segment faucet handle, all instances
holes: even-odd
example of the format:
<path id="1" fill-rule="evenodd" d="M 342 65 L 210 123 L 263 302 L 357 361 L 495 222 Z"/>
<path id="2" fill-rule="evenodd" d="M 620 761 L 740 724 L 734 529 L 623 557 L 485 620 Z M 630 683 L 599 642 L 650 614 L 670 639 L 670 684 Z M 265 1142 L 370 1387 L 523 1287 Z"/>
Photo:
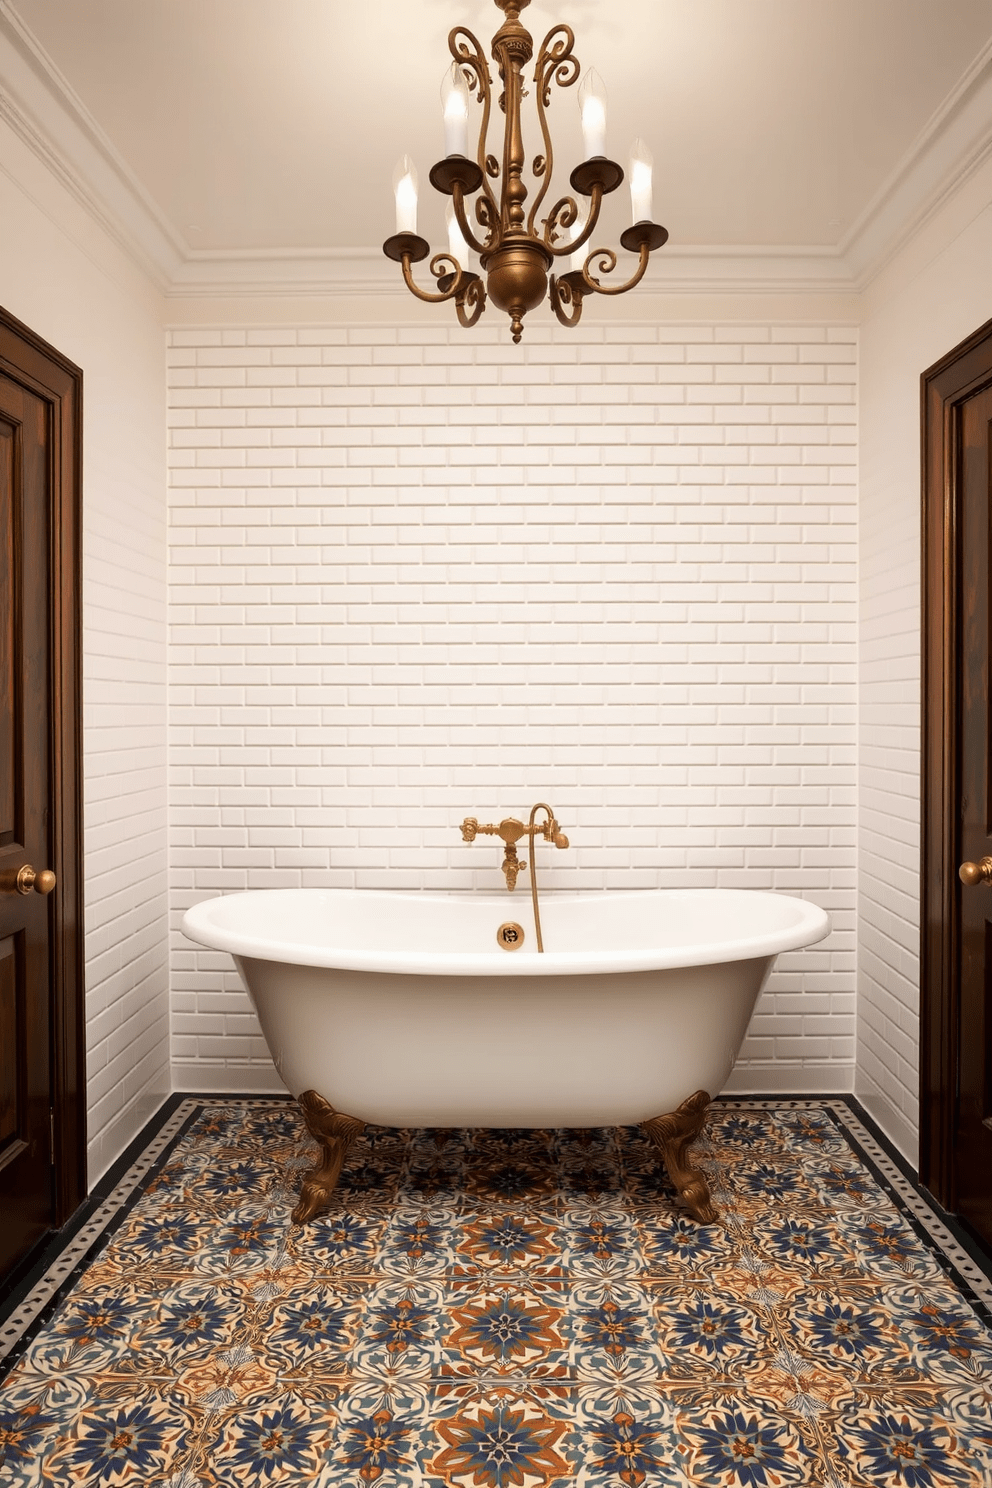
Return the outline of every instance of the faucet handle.
<path id="1" fill-rule="evenodd" d="M 503 835 L 501 831 L 502 823 L 498 826 L 490 824 L 480 824 L 476 817 L 467 817 L 461 825 L 462 839 L 466 842 L 472 842 L 478 834 L 487 835 Z"/>
<path id="2" fill-rule="evenodd" d="M 559 824 L 556 818 L 550 815 L 543 825 L 542 834 L 545 840 L 553 844 L 557 849 L 566 849 L 569 845 L 569 839 L 561 832 Z"/>

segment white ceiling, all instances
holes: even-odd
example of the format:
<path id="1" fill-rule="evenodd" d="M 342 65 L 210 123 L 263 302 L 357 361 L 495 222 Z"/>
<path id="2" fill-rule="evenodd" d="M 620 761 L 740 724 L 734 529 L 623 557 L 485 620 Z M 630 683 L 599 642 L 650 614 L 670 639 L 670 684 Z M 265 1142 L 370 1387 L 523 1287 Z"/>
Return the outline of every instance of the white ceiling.
<path id="1" fill-rule="evenodd" d="M 398 155 L 408 151 L 418 163 L 424 199 L 428 166 L 443 153 L 438 90 L 447 58 L 447 31 L 464 22 L 488 45 L 502 17 L 488 0 L 0 0 L 0 12 L 24 25 L 50 75 L 83 105 L 184 255 L 375 250 L 392 230 L 391 174 Z M 608 150 L 624 164 L 633 135 L 645 137 L 655 155 L 655 215 L 670 228 L 673 247 L 841 250 L 933 130 L 933 117 L 983 55 L 987 66 L 992 35 L 992 0 L 559 0 L 540 0 L 522 14 L 538 40 L 557 20 L 574 25 L 578 60 L 599 70 L 610 94 Z M 552 107 L 561 187 L 579 152 L 575 88 L 556 92 Z M 421 225 L 441 240 L 440 205 Z M 622 225 L 627 193 L 617 193 L 615 230 Z M 532 129 L 527 153 L 539 149 Z"/>

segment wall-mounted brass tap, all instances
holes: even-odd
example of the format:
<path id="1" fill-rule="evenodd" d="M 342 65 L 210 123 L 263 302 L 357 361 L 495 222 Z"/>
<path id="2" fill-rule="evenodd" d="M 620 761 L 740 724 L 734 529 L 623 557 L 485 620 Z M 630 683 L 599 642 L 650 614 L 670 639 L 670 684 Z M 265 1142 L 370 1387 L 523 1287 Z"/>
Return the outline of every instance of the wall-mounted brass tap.
<path id="1" fill-rule="evenodd" d="M 498 835 L 504 843 L 502 867 L 508 890 L 512 892 L 515 888 L 518 876 L 529 864 L 519 859 L 516 845 L 521 838 L 527 837 L 532 840 L 539 835 L 560 850 L 569 847 L 568 838 L 563 834 L 551 808 L 544 803 L 538 803 L 532 808 L 527 826 L 515 818 L 506 818 L 497 825 L 481 825 L 475 817 L 468 817 L 461 824 L 462 839 L 466 842 L 473 842 L 477 835 Z M 538 952 L 543 952 L 537 890 L 535 857 L 532 849 L 530 856 L 531 884 Z M 538 810 L 547 813 L 543 823 L 536 823 L 535 818 Z"/>

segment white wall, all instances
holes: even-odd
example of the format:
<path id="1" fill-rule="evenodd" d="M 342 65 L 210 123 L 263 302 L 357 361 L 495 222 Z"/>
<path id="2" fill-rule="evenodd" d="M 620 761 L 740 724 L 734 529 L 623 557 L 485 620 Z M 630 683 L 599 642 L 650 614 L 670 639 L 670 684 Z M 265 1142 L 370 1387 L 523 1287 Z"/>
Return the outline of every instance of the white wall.
<path id="1" fill-rule="evenodd" d="M 259 886 L 336 885 L 464 888 L 502 885 L 493 843 L 461 844 L 459 820 L 525 813 L 538 798 L 552 802 L 574 846 L 547 859 L 547 886 L 749 885 L 805 894 L 832 910 L 836 930 L 821 947 L 783 957 L 754 1020 L 737 1083 L 759 1089 L 848 1090 L 853 1082 L 855 888 L 856 332 L 821 325 L 593 325 L 573 333 L 529 325 L 521 348 L 498 326 L 468 332 L 442 325 L 175 330 L 170 338 L 172 911 L 217 892 Z M 273 1088 L 276 1079 L 249 1006 L 226 957 L 194 950 L 177 933 L 173 952 L 174 1078 L 178 1088 Z"/>
<path id="2" fill-rule="evenodd" d="M 83 369 L 84 431 L 83 546 L 84 798 L 86 966 L 90 1179 L 94 1181 L 142 1126 L 169 1088 L 168 1031 L 165 653 L 166 648 L 164 362 L 160 296 L 78 203 L 12 132 L 0 122 L 0 303 Z"/>
<path id="3" fill-rule="evenodd" d="M 860 750 L 861 772 L 859 867 L 860 894 L 858 1096 L 887 1132 L 915 1163 L 918 1143 L 919 983 L 920 373 L 992 316 L 992 163 L 987 161 L 881 274 L 866 295 L 862 333 L 860 549 Z"/>

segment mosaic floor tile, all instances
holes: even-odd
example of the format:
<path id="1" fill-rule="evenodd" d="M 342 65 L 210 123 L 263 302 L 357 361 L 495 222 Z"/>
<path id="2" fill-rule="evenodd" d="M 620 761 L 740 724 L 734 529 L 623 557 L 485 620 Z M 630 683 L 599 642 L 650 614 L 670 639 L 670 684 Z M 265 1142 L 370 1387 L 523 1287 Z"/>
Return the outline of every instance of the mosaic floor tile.
<path id="1" fill-rule="evenodd" d="M 78 1249 L 0 1330 L 9 1368 L 0 1392 L 0 1484 L 21 1488 L 133 1485 L 173 1488 L 640 1488 L 988 1488 L 992 1481 L 992 1286 L 842 1101 L 717 1102 L 696 1149 L 721 1211 L 721 1224 L 702 1227 L 681 1213 L 654 1149 L 639 1130 L 399 1132 L 371 1127 L 353 1147 L 329 1213 L 300 1228 L 289 1217 L 313 1149 L 289 1101 L 187 1099 L 103 1206 Z"/>

